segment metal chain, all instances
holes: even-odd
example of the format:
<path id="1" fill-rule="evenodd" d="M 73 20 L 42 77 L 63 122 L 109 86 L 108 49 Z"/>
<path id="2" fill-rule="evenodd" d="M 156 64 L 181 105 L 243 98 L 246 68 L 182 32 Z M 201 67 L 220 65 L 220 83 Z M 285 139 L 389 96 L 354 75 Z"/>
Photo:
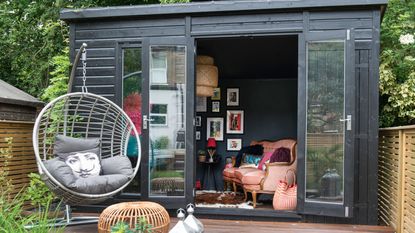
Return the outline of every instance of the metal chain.
<path id="1" fill-rule="evenodd" d="M 87 93 L 88 91 L 87 87 L 86 86 L 86 64 L 87 66 L 86 57 L 86 48 L 84 48 L 82 54 L 82 59 L 81 57 L 82 63 L 82 74 L 83 74 L 82 78 L 83 82 L 82 91 L 83 92 Z"/>

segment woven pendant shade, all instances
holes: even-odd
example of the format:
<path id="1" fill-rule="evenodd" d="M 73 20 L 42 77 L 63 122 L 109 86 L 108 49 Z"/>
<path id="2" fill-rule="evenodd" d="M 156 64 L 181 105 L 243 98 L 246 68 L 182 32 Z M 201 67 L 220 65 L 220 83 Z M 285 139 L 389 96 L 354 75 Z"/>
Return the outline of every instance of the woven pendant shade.
<path id="1" fill-rule="evenodd" d="M 150 223 L 152 227 L 151 229 L 153 233 L 166 233 L 169 231 L 170 219 L 169 215 L 165 208 L 158 204 L 153 202 L 124 202 L 109 206 L 102 212 L 99 218 L 98 227 L 98 233 L 111 233 L 111 227 L 117 224 L 117 222 L 124 222 L 129 223 L 130 229 L 134 229 L 136 224 L 140 218 L 144 217 L 149 225 Z"/>
<path id="2" fill-rule="evenodd" d="M 218 86 L 218 71 L 217 67 L 213 65 L 214 61 L 212 57 L 206 56 L 197 56 L 196 75 L 196 81 L 197 87 L 196 92 L 197 96 L 213 96 L 214 88 Z"/>

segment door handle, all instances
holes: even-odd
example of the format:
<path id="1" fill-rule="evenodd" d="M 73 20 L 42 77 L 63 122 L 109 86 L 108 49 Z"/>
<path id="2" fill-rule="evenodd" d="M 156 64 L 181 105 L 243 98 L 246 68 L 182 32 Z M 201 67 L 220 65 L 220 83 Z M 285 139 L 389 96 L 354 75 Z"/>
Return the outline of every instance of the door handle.
<path id="1" fill-rule="evenodd" d="M 143 120 L 143 129 L 147 129 L 148 127 L 148 122 L 151 122 L 155 120 L 150 118 L 146 115 L 143 115 L 142 122 Z"/>
<path id="2" fill-rule="evenodd" d="M 351 131 L 352 129 L 352 115 L 347 115 L 347 117 L 343 119 L 338 120 L 341 122 L 346 122 L 346 130 Z"/>

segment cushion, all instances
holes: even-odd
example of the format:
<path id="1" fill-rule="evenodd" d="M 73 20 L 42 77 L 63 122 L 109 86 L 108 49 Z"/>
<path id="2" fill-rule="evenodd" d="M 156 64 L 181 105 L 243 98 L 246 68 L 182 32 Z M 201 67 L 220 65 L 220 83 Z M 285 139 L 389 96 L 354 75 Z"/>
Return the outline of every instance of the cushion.
<path id="1" fill-rule="evenodd" d="M 57 135 L 55 140 L 53 153 L 56 155 L 60 153 L 67 153 L 87 150 L 95 148 L 99 148 L 100 142 L 101 141 L 97 138 L 90 138 L 86 139 L 82 138 L 75 138 L 67 136 L 61 135 Z"/>
<path id="2" fill-rule="evenodd" d="M 258 169 L 256 168 L 239 168 L 241 169 L 237 169 L 235 172 L 235 178 L 236 178 L 240 180 L 241 180 L 244 175 L 250 172 L 254 171 L 258 171 Z"/>
<path id="3" fill-rule="evenodd" d="M 51 175 L 53 177 L 60 183 L 66 187 L 71 188 L 73 188 L 76 180 L 71 168 L 63 161 L 58 158 L 54 158 L 49 160 L 44 161 L 44 164 L 47 170 Z"/>
<path id="4" fill-rule="evenodd" d="M 235 176 L 235 170 L 239 168 L 233 167 L 229 168 L 225 168 L 223 171 L 223 176 L 230 177 L 230 178 L 234 178 Z"/>
<path id="5" fill-rule="evenodd" d="M 96 176 L 100 175 L 101 171 L 101 166 L 99 156 L 98 157 L 99 152 L 99 148 L 95 148 L 93 149 L 68 153 L 59 153 L 58 155 L 60 159 L 64 160 L 67 165 L 72 169 L 73 173 L 76 178 L 86 178 L 90 176 Z"/>
<path id="6" fill-rule="evenodd" d="M 243 159 L 243 164 L 253 164 L 257 167 L 262 157 L 262 155 L 256 155 L 250 154 L 246 154 Z"/>
<path id="7" fill-rule="evenodd" d="M 107 158 L 101 160 L 102 172 L 103 175 L 120 174 L 127 175 L 125 176 L 130 177 L 133 175 L 134 171 L 131 164 L 130 160 L 125 156 L 116 156 Z"/>
<path id="8" fill-rule="evenodd" d="M 77 179 L 74 185 L 73 189 L 81 193 L 92 194 L 98 194 L 107 193 L 115 190 L 119 188 L 123 185 L 128 181 L 128 177 L 126 175 L 118 174 L 114 174 L 112 175 L 92 176 L 85 178 L 81 179 Z"/>
<path id="9" fill-rule="evenodd" d="M 242 184 L 247 185 L 256 185 L 260 184 L 262 180 L 265 176 L 265 172 L 257 169 L 256 171 L 249 172 L 244 175 L 241 180 Z"/>
<path id="10" fill-rule="evenodd" d="M 264 170 L 265 166 L 263 165 L 268 162 L 269 162 L 271 155 L 272 157 L 273 152 L 265 152 L 260 161 L 258 165 L 258 169 L 263 170 Z"/>
<path id="11" fill-rule="evenodd" d="M 270 159 L 270 163 L 277 162 L 290 162 L 291 158 L 290 153 L 290 149 L 283 147 L 279 147 L 281 148 L 277 148 L 273 153 Z"/>

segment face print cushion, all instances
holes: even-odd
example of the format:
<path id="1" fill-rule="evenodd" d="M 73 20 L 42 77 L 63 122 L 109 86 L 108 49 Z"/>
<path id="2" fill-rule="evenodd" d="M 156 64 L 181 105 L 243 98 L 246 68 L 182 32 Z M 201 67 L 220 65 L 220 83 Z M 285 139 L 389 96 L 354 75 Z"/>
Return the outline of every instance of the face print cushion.
<path id="1" fill-rule="evenodd" d="M 76 178 L 86 178 L 92 176 L 98 176 L 101 171 L 101 166 L 100 161 L 98 156 L 99 150 L 90 150 L 76 152 L 73 152 L 65 154 L 60 154 L 59 157 L 64 160 L 67 165 L 71 168 L 73 173 Z"/>

